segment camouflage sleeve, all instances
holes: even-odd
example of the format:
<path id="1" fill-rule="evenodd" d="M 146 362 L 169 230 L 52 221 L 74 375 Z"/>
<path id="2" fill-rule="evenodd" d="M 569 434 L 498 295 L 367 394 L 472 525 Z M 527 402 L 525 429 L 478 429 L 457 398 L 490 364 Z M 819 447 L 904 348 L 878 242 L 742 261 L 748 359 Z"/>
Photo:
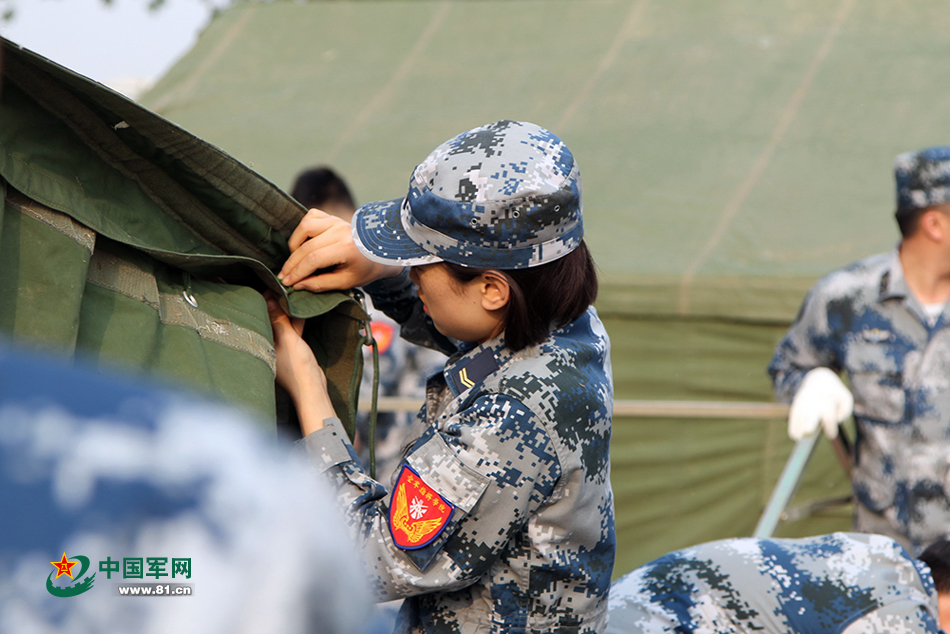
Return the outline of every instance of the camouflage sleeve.
<path id="1" fill-rule="evenodd" d="M 827 310 L 827 302 L 819 282 L 807 295 L 794 322 L 784 337 L 777 345 L 768 370 L 776 396 L 780 401 L 791 402 L 805 374 L 816 367 L 827 367 L 837 372 L 841 370 L 834 342 L 834 335 L 828 325 Z"/>
<path id="2" fill-rule="evenodd" d="M 385 278 L 367 285 L 363 289 L 371 298 L 375 307 L 400 324 L 400 336 L 410 342 L 448 354 L 455 352 L 458 348 L 451 340 L 438 332 L 429 316 L 424 312 L 422 303 L 408 274 L 407 268 L 400 275 L 390 278 Z"/>
<path id="3" fill-rule="evenodd" d="M 380 601 L 437 591 L 444 592 L 463 588 L 477 581 L 510 549 L 517 550 L 513 540 L 539 508 L 549 501 L 562 472 L 548 431 L 522 403 L 505 395 L 485 394 L 462 411 L 432 426 L 413 444 L 397 473 L 409 469 L 453 508 L 449 520 L 426 546 L 407 550 L 397 546 L 391 526 L 390 505 L 397 505 L 393 515 L 398 516 L 400 476 L 392 492 L 369 478 L 360 467 L 340 425 L 335 422 L 301 440 L 313 462 L 336 487 L 339 501 L 348 511 L 347 520 L 362 552 L 362 559 Z M 351 458 L 345 459 L 340 450 L 345 450 Z"/>
<path id="4" fill-rule="evenodd" d="M 914 599 L 887 604 L 857 619 L 842 630 L 842 634 L 878 634 L 884 632 L 891 634 L 942 634 L 940 627 L 928 610 Z"/>

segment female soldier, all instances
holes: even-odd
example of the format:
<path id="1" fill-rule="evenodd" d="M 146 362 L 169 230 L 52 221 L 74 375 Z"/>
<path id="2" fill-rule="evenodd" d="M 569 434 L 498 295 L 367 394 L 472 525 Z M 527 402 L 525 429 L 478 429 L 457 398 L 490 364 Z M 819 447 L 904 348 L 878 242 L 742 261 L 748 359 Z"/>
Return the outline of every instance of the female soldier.
<path id="1" fill-rule="evenodd" d="M 397 631 L 456 632 L 602 632 L 606 622 L 606 603 L 615 551 L 614 519 L 609 473 L 612 391 L 608 337 L 592 306 L 598 288 L 593 263 L 582 237 L 580 176 L 572 154 L 557 136 L 531 123 L 500 121 L 464 133 L 439 146 L 413 172 L 406 198 L 368 204 L 359 209 L 351 225 L 312 209 L 290 238 L 292 253 L 280 275 L 285 284 L 316 291 L 364 286 L 377 306 L 401 324 L 404 338 L 451 354 L 443 372 L 428 379 L 426 400 L 389 490 L 363 473 L 326 393 L 325 378 L 292 322 L 270 301 L 280 381 L 297 403 L 307 453 L 336 486 L 380 601 L 406 596 Z"/>

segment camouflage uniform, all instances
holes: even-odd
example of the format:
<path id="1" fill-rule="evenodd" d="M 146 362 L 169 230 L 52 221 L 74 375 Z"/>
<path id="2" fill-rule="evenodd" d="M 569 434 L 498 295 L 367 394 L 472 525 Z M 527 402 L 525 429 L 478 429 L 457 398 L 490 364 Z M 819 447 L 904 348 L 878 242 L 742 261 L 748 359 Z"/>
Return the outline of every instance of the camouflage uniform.
<path id="1" fill-rule="evenodd" d="M 609 475 L 612 391 L 608 337 L 593 308 L 537 345 L 512 353 L 501 335 L 479 344 L 457 344 L 436 331 L 405 274 L 366 286 L 374 304 L 401 324 L 404 339 L 451 353 L 444 371 L 428 379 L 425 405 L 416 422 L 402 464 L 389 490 L 363 473 L 337 420 L 302 440 L 314 460 L 338 488 L 380 600 L 406 597 L 396 630 L 418 632 L 602 632 L 606 622 L 606 603 L 615 552 L 613 504 Z M 407 198 L 363 206 L 353 221 L 355 241 L 372 260 L 416 265 L 446 260 L 481 267 L 514 269 L 546 263 L 571 251 L 581 239 L 580 183 L 573 157 L 556 136 L 531 124 L 503 121 L 462 134 L 436 149 L 414 172 Z M 409 521 L 428 499 L 449 515 L 434 519 L 434 535 L 417 546 L 407 535 L 430 520 Z M 429 496 L 415 498 L 410 483 Z"/>
<path id="2" fill-rule="evenodd" d="M 561 627 L 564 632 L 602 632 L 615 548 L 612 499 L 609 481 L 610 405 L 612 398 L 607 335 L 592 308 L 584 317 L 555 332 L 542 345 L 511 354 L 501 337 L 451 355 L 444 371 L 428 380 L 426 401 L 404 461 L 457 509 L 438 539 L 421 550 L 403 550 L 395 546 L 388 524 L 393 494 L 362 471 L 339 424 L 331 425 L 304 438 L 308 451 L 338 486 L 372 574 L 379 600 L 410 596 L 401 614 L 406 631 L 472 632 L 550 631 Z M 391 290 L 399 282 L 406 301 L 413 288 L 406 277 L 388 281 Z"/>
<path id="3" fill-rule="evenodd" d="M 904 536 L 917 554 L 937 538 L 947 535 L 950 524 L 950 500 L 946 491 L 950 455 L 950 327 L 950 315 L 943 313 L 931 327 L 920 304 L 907 287 L 897 251 L 868 258 L 824 277 L 809 294 L 798 317 L 778 347 L 769 369 L 779 398 L 790 401 L 807 371 L 819 366 L 847 372 L 855 401 L 854 412 L 857 429 L 856 462 L 852 480 L 857 502 L 888 519 L 895 537 Z"/>
<path id="4" fill-rule="evenodd" d="M 879 535 L 837 533 L 812 538 L 759 540 L 751 538 L 729 539 L 705 544 L 670 553 L 633 571 L 616 582 L 610 592 L 608 632 L 615 634 L 678 632 L 712 632 L 724 634 L 734 632 L 850 634 L 885 632 L 892 634 L 935 633 L 940 632 L 937 595 L 928 566 L 911 558 L 897 542 Z"/>
<path id="5" fill-rule="evenodd" d="M 791 402 L 806 372 L 820 366 L 847 373 L 854 398 L 854 412 L 857 430 L 856 466 L 851 479 L 858 504 L 856 530 L 884 533 L 898 539 L 917 554 L 938 538 L 950 536 L 950 362 L 950 316 L 946 306 L 933 324 L 907 284 L 898 251 L 864 259 L 821 279 L 806 298 L 795 322 L 777 347 L 769 369 L 778 398 Z M 898 156 L 895 163 L 898 215 L 950 201 L 950 148 L 938 147 Z"/>

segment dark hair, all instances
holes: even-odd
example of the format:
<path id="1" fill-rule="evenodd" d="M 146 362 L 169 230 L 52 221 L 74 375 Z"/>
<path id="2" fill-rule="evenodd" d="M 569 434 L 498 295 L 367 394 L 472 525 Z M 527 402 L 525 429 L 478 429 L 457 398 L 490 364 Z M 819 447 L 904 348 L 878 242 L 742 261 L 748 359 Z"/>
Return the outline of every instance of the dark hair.
<path id="1" fill-rule="evenodd" d="M 514 270 L 498 270 L 508 281 L 511 291 L 504 322 L 505 341 L 508 348 L 515 351 L 540 343 L 549 335 L 551 328 L 564 326 L 581 316 L 596 299 L 598 288 L 597 276 L 592 256 L 583 240 L 577 248 L 566 256 L 539 266 Z M 468 282 L 490 269 L 476 269 L 445 262 L 452 277 L 460 282 Z"/>
<path id="2" fill-rule="evenodd" d="M 914 234 L 917 230 L 920 224 L 920 220 L 925 213 L 929 211 L 936 211 L 948 216 L 950 216 L 950 203 L 942 203 L 920 208 L 908 208 L 896 210 L 895 215 L 902 237 L 907 238 Z"/>
<path id="3" fill-rule="evenodd" d="M 915 208 L 911 209 L 900 209 L 894 213 L 902 237 L 906 238 L 914 234 L 918 228 L 921 216 L 928 208 Z"/>
<path id="4" fill-rule="evenodd" d="M 355 209 L 356 205 L 344 180 L 330 168 L 325 166 L 322 166 L 306 170 L 297 176 L 290 195 L 308 209 L 314 207 L 321 208 L 330 203 L 351 207 Z"/>
<path id="5" fill-rule="evenodd" d="M 927 547 L 919 557 L 919 560 L 923 562 L 929 567 L 938 593 L 950 593 L 950 540 L 944 539 L 940 539 Z"/>

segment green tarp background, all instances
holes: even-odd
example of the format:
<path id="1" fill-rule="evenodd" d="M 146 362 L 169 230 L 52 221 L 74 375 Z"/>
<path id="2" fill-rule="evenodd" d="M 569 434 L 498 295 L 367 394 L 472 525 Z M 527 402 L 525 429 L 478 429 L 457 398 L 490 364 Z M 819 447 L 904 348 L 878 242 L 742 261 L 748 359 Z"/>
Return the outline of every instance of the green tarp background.
<path id="1" fill-rule="evenodd" d="M 775 343 L 793 317 L 806 290 L 820 274 L 896 244 L 891 163 L 898 152 L 950 141 L 950 15 L 944 2 L 871 0 L 719 0 L 481 0 L 477 1 L 381 0 L 296 3 L 241 4 L 216 16 L 196 44 L 142 100 L 144 104 L 232 154 L 285 188 L 304 167 L 326 162 L 341 171 L 361 202 L 403 195 L 411 169 L 434 147 L 457 132 L 500 118 L 527 119 L 552 129 L 571 146 L 583 173 L 587 237 L 605 282 L 597 305 L 611 334 L 617 398 L 769 401 L 772 394 L 764 371 Z M 781 421 L 616 420 L 612 456 L 620 545 L 617 573 L 672 549 L 705 540 L 750 533 L 791 448 Z M 808 470 L 799 501 L 849 490 L 825 442 Z M 782 534 L 801 535 L 849 527 L 849 509 L 781 527 Z"/>
<path id="2" fill-rule="evenodd" d="M 280 190 L 226 154 L 106 88 L 0 38 L 0 336 L 19 345 L 67 359 L 81 358 L 99 368 L 163 381 L 247 407 L 267 427 L 274 428 L 276 419 L 273 340 L 262 291 L 273 290 L 295 316 L 312 318 L 308 339 L 327 372 L 331 396 L 341 417 L 352 424 L 362 359 L 360 331 L 365 314 L 354 299 L 345 293 L 317 294 L 284 290 L 273 275 L 288 255 L 287 238 L 305 211 Z"/>

